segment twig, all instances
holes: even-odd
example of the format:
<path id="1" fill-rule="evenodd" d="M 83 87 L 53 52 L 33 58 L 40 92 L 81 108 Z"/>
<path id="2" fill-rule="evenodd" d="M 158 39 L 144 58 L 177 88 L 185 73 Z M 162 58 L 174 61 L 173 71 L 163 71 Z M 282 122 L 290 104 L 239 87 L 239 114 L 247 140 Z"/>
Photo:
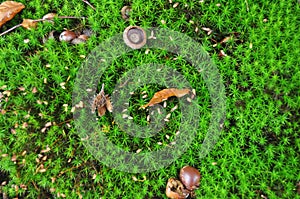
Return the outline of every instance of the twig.
<path id="1" fill-rule="evenodd" d="M 0 36 L 2 36 L 6 34 L 19 27 L 23 25 L 21 24 L 19 24 L 7 30 L 0 34 Z"/>
<path id="2" fill-rule="evenodd" d="M 92 9 L 96 10 L 94 6 L 93 6 L 86 0 L 81 0 L 92 8 Z"/>
<path id="3" fill-rule="evenodd" d="M 81 17 L 67 16 L 58 16 L 58 18 L 65 19 L 84 19 L 87 17 Z"/>
<path id="4" fill-rule="evenodd" d="M 58 176 L 57 177 L 57 178 L 66 173 L 67 172 L 71 171 L 80 167 L 86 164 L 86 162 L 84 162 L 76 166 L 74 166 L 70 168 L 60 172 Z"/>
<path id="5" fill-rule="evenodd" d="M 37 186 L 34 181 L 31 181 L 34 186 L 34 188 L 38 191 L 40 191 L 38 187 Z"/>
<path id="6" fill-rule="evenodd" d="M 58 124 L 56 124 L 56 126 L 60 126 L 65 123 L 69 122 L 73 120 L 73 118 L 69 119 Z"/>

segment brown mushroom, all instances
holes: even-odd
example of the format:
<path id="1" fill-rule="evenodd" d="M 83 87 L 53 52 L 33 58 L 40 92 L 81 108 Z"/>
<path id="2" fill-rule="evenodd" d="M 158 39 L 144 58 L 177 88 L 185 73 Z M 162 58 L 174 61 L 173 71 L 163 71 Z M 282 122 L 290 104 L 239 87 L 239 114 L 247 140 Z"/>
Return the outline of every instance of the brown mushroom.
<path id="1" fill-rule="evenodd" d="M 166 195 L 168 198 L 175 199 L 184 199 L 188 197 L 189 195 L 189 191 L 185 189 L 184 188 L 183 184 L 178 180 L 177 180 L 174 178 L 170 178 L 168 181 L 166 188 Z"/>
<path id="2" fill-rule="evenodd" d="M 179 176 L 181 181 L 187 190 L 192 191 L 198 188 L 199 188 L 201 176 L 199 170 L 195 168 L 190 166 L 184 166 L 180 171 L 180 176 Z"/>
<path id="3" fill-rule="evenodd" d="M 126 20 L 128 20 L 130 16 L 130 13 L 132 10 L 130 6 L 124 6 L 121 10 L 121 14 L 123 19 Z"/>
<path id="4" fill-rule="evenodd" d="M 143 47 L 146 43 L 147 41 L 146 37 L 147 39 L 146 33 L 141 27 L 137 26 L 130 26 L 126 28 L 123 33 L 123 39 L 126 45 L 133 49 L 139 49 Z"/>

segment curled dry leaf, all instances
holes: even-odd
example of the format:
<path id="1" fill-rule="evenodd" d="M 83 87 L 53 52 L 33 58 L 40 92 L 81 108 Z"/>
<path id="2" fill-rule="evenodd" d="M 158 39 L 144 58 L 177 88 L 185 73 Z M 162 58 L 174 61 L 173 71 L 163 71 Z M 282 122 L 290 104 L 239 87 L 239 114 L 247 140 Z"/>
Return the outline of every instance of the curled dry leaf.
<path id="1" fill-rule="evenodd" d="M 92 105 L 91 109 L 93 114 L 96 108 L 98 112 L 98 114 L 100 117 L 104 115 L 106 112 L 107 109 L 111 113 L 113 108 L 109 98 L 108 95 L 105 95 L 104 90 L 104 84 L 102 84 L 102 86 L 101 90 L 94 99 Z"/>
<path id="2" fill-rule="evenodd" d="M 179 98 L 180 97 L 182 97 L 190 92 L 190 89 L 182 89 L 170 88 L 168 89 L 164 89 L 160 91 L 155 93 L 153 97 L 150 101 L 150 102 L 145 105 L 141 106 L 142 109 L 144 109 L 149 106 L 154 106 L 152 105 L 157 104 L 163 101 L 168 99 L 170 97 L 175 96 Z"/>
<path id="3" fill-rule="evenodd" d="M 23 27 L 29 30 L 32 28 L 36 28 L 37 24 L 38 23 L 34 20 L 30 19 L 23 19 L 23 21 L 21 25 Z"/>
<path id="4" fill-rule="evenodd" d="M 106 107 L 109 112 L 112 112 L 113 108 L 112 104 L 109 97 L 107 95 L 106 97 Z"/>
<path id="5" fill-rule="evenodd" d="M 0 27 L 8 21 L 10 20 L 18 13 L 23 9 L 26 7 L 21 3 L 16 2 L 12 1 L 6 1 L 0 4 Z"/>
<path id="6" fill-rule="evenodd" d="M 58 15 L 55 13 L 49 13 L 45 15 L 44 15 L 42 19 L 49 22 L 53 22 L 52 21 L 54 18 L 55 17 Z"/>
<path id="7" fill-rule="evenodd" d="M 80 38 L 76 38 L 72 40 L 71 43 L 77 45 L 77 44 L 81 44 L 86 42 L 87 41 Z"/>
<path id="8" fill-rule="evenodd" d="M 86 34 L 82 34 L 78 36 L 78 38 L 83 40 L 86 41 L 88 40 L 89 36 L 85 35 Z"/>

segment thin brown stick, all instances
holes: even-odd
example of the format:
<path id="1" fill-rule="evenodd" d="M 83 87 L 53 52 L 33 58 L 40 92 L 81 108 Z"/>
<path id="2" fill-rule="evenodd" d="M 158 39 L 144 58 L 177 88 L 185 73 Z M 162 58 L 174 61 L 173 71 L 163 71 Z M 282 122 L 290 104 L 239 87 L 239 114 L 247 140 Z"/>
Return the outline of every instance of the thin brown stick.
<path id="1" fill-rule="evenodd" d="M 86 0 L 81 0 L 92 8 L 92 9 L 96 10 L 94 6 L 93 6 Z"/>
<path id="2" fill-rule="evenodd" d="M 2 36 L 6 34 L 19 27 L 23 25 L 21 24 L 19 24 L 7 30 L 0 34 L 0 36 Z"/>
<path id="3" fill-rule="evenodd" d="M 34 186 L 34 187 L 38 192 L 39 190 L 39 189 L 35 183 L 36 182 L 32 181 L 31 182 Z"/>
<path id="4" fill-rule="evenodd" d="M 61 135 L 51 144 L 50 148 L 51 148 L 63 137 Z"/>
<path id="5" fill-rule="evenodd" d="M 74 166 L 70 168 L 60 172 L 58 176 L 57 177 L 57 178 L 66 173 L 73 170 L 78 168 L 86 164 L 86 162 L 84 162 L 76 166 Z"/>
<path id="6" fill-rule="evenodd" d="M 65 123 L 69 122 L 73 120 L 73 118 L 69 119 L 67 119 L 67 120 L 60 123 L 56 124 L 56 126 L 60 126 Z"/>
<path id="7" fill-rule="evenodd" d="M 67 16 L 58 16 L 58 18 L 65 19 L 84 19 L 87 17 L 81 17 Z"/>

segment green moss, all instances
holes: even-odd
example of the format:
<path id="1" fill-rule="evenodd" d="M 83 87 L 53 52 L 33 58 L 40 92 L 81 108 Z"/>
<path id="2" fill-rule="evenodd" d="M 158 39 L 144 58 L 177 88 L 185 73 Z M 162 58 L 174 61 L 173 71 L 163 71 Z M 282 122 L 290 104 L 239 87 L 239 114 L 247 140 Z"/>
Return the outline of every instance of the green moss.
<path id="1" fill-rule="evenodd" d="M 299 29 L 299 4 L 295 1 L 266 2 L 240 1 L 236 2 L 220 1 L 179 1 L 176 9 L 167 1 L 90 1 L 96 9 L 94 10 L 81 1 L 35 1 L 19 1 L 27 5 L 24 10 L 0 29 L 2 32 L 21 22 L 22 18 L 38 19 L 49 12 L 56 12 L 62 16 L 88 16 L 86 20 L 72 19 L 55 19 L 55 24 L 40 23 L 37 29 L 29 30 L 19 28 L 0 38 L 0 92 L 11 91 L 7 101 L 3 95 L 0 108 L 7 113 L 0 116 L 0 171 L 8 175 L 7 185 L 0 187 L 0 192 L 7 192 L 11 197 L 24 196 L 28 198 L 47 197 L 64 194 L 68 198 L 110 198 L 165 198 L 165 186 L 168 178 L 177 176 L 181 167 L 188 164 L 197 167 L 202 173 L 201 187 L 196 191 L 198 198 L 260 198 L 261 194 L 271 198 L 297 198 L 296 185 L 300 180 L 299 152 L 300 148 L 299 129 L 300 110 Z M 106 93 L 111 94 L 119 78 L 127 71 L 138 65 L 149 63 L 165 64 L 180 71 L 196 90 L 201 115 L 198 131 L 194 141 L 183 155 L 167 167 L 150 173 L 132 174 L 118 171 L 107 167 L 95 159 L 84 146 L 76 131 L 72 111 L 72 93 L 77 72 L 88 54 L 103 41 L 123 31 L 127 25 L 139 25 L 145 27 L 166 27 L 186 34 L 200 43 L 216 63 L 224 82 L 227 98 L 227 111 L 220 140 L 206 158 L 199 159 L 198 154 L 208 128 L 211 115 L 211 103 L 208 90 L 198 73 L 182 57 L 159 50 L 152 50 L 146 55 L 144 50 L 133 51 L 115 60 L 105 72 L 100 82 L 105 84 Z M 144 139 L 131 137 L 114 124 L 112 115 L 108 114 L 98 120 L 99 124 L 108 130 L 105 135 L 116 145 L 130 151 L 141 149 L 145 151 L 162 149 L 168 141 L 166 135 L 172 139 L 180 123 L 180 111 L 175 111 L 166 127 L 156 136 Z M 83 45 L 75 45 L 49 40 L 43 45 L 42 38 L 52 30 L 60 31 L 81 27 L 91 28 L 95 34 Z M 161 88 L 156 85 L 144 85 L 131 99 L 130 111 L 134 121 L 145 126 L 147 112 L 137 108 L 148 102 L 153 94 Z M 123 6 L 130 4 L 133 10 L 129 21 L 122 20 L 120 10 Z M 219 42 L 226 37 L 230 37 L 229 42 L 215 45 L 215 41 Z M 211 28 L 213 32 L 209 36 L 201 27 Z M 168 106 L 172 107 L 178 102 L 172 98 L 168 102 Z M 229 56 L 221 58 L 217 55 L 222 50 Z M 141 180 L 146 176 L 146 181 L 134 181 L 132 175 Z M 142 91 L 147 91 L 148 98 L 142 98 Z M 41 172 L 41 164 L 45 168 L 46 172 Z M 11 159 L 15 154 L 16 158 L 15 164 Z M 52 125 L 43 129 L 49 121 Z M 26 185 L 27 190 L 22 189 L 20 185 Z M 50 151 L 42 153 L 48 146 Z M 19 186 L 18 193 L 13 185 Z M 25 43 L 24 39 L 29 39 L 29 43 Z M 31 92 L 36 88 L 37 93 Z"/>

